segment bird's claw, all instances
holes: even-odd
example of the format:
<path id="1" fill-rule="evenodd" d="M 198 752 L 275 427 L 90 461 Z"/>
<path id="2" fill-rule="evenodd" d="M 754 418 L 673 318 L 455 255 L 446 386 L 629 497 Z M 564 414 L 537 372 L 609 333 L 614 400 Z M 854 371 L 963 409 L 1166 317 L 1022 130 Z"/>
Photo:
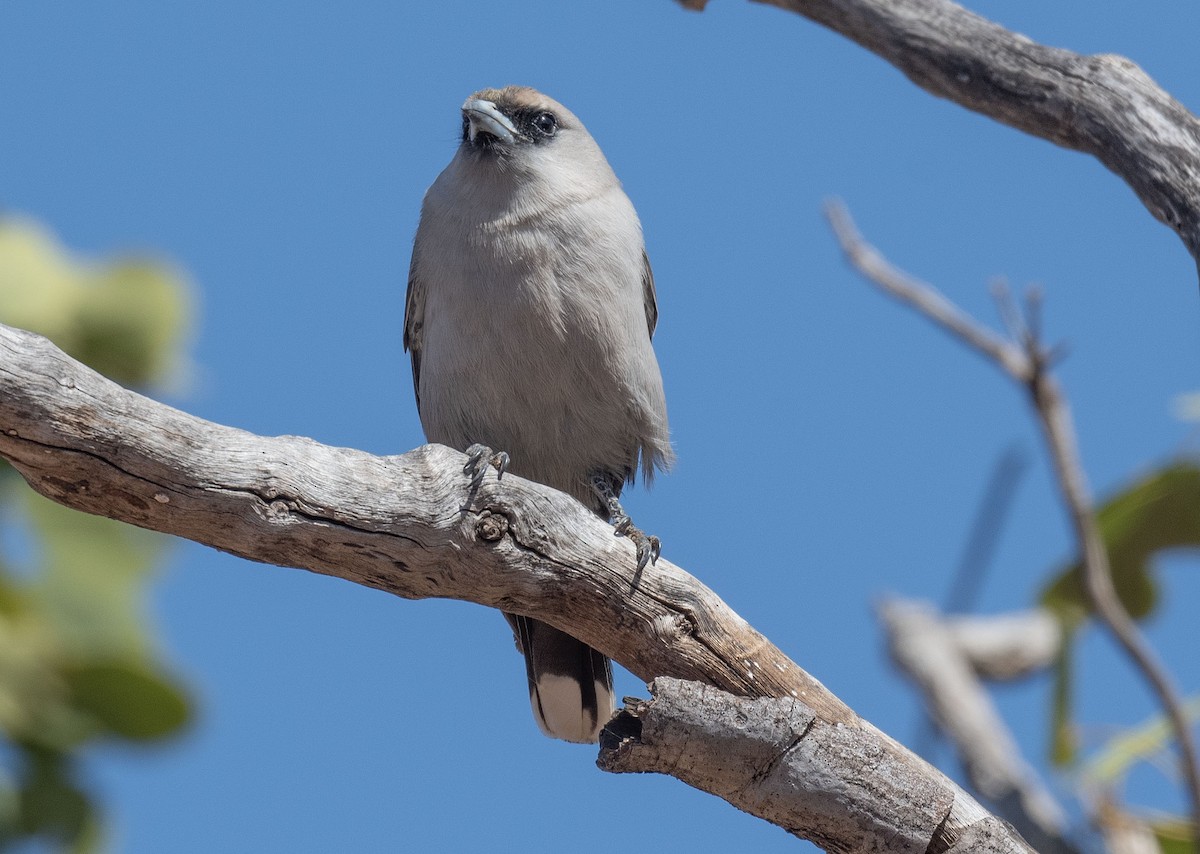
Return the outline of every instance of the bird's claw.
<path id="1" fill-rule="evenodd" d="M 661 553 L 661 542 L 658 537 L 646 534 L 634 525 L 630 517 L 624 511 L 612 487 L 604 477 L 597 475 L 591 479 L 592 488 L 606 504 L 615 535 L 628 537 L 636 549 L 638 574 L 649 564 L 656 563 Z"/>
<path id="2" fill-rule="evenodd" d="M 623 514 L 614 520 L 615 535 L 628 537 L 636 549 L 637 569 L 639 573 L 649 564 L 656 563 L 661 553 L 661 541 L 657 536 L 649 535 L 633 525 L 629 516 Z"/>
<path id="3" fill-rule="evenodd" d="M 655 564 L 661 555 L 661 540 L 656 536 L 648 535 L 631 525 L 627 533 L 636 548 L 637 558 L 637 571 L 641 572 L 648 564 Z"/>
<path id="4" fill-rule="evenodd" d="M 477 443 L 471 445 L 466 451 L 468 459 L 463 468 L 463 473 L 471 476 L 470 487 L 473 492 L 480 487 L 489 466 L 497 469 L 497 480 L 501 479 L 508 468 L 510 461 L 509 455 L 503 451 L 496 451 L 485 445 Z"/>

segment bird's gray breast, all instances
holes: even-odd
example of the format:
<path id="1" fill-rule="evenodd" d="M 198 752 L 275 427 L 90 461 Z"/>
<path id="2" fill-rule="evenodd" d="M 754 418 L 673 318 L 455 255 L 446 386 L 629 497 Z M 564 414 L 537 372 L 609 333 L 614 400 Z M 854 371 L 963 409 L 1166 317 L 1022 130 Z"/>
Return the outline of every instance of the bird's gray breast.
<path id="1" fill-rule="evenodd" d="M 600 466 L 619 472 L 634 469 L 659 373 L 645 324 L 641 282 L 642 244 L 636 217 L 620 189 L 618 195 L 577 202 L 537 216 L 508 216 L 476 222 L 444 219 L 428 207 L 419 233 L 417 271 L 427 291 L 421 361 L 421 417 L 429 439 L 461 448 L 477 441 L 510 453 L 514 472 L 581 496 L 588 473 Z"/>

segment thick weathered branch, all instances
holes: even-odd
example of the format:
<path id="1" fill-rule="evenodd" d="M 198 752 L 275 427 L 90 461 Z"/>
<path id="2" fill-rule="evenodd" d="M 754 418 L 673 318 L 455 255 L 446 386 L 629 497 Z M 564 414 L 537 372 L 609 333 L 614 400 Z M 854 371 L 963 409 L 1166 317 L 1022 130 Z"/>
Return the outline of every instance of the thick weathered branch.
<path id="1" fill-rule="evenodd" d="M 401 456 L 379 457 L 294 436 L 262 437 L 199 419 L 124 389 L 75 362 L 42 337 L 0 325 L 0 451 L 38 492 L 70 507 L 180 536 L 253 560 L 338 576 L 410 599 L 437 597 L 467 600 L 564 625 L 647 680 L 662 674 L 709 682 L 741 695 L 800 695 L 831 720 L 853 720 L 852 712 L 723 604 L 714 593 L 666 561 L 657 562 L 634 583 L 632 546 L 579 504 L 546 487 L 509 476 L 487 479 L 477 495 L 467 495 L 461 454 L 440 446 L 426 446 Z"/>
<path id="2" fill-rule="evenodd" d="M 871 726 L 740 618 L 708 588 L 664 559 L 636 574 L 633 547 L 576 501 L 551 489 L 516 477 L 487 478 L 478 493 L 470 496 L 461 454 L 440 446 L 426 446 L 400 456 L 377 457 L 296 437 L 263 437 L 207 422 L 124 389 L 74 361 L 40 336 L 0 325 L 0 456 L 6 457 L 37 491 L 70 507 L 191 539 L 250 559 L 332 575 L 408 598 L 454 598 L 526 614 L 567 629 L 648 681 L 663 676 L 706 683 L 739 698 L 783 697 L 803 705 L 816 733 L 832 732 L 858 750 L 831 760 L 807 788 L 831 793 L 870 786 L 872 820 L 865 828 L 846 803 L 831 794 L 822 814 L 807 812 L 802 800 L 794 812 L 754 811 L 799 835 L 818 838 L 837 851 L 946 852 L 989 815 L 944 775 Z M 919 787 L 874 784 L 878 767 L 924 783 Z M 722 763 L 724 740 L 708 745 L 712 763 Z M 844 806 L 844 838 L 830 820 Z M 745 715 L 738 700 L 730 698 L 729 715 Z"/>
<path id="3" fill-rule="evenodd" d="M 1081 55 L 1068 50 L 1041 45 L 946 0 L 758 0 L 807 17 L 843 35 L 885 59 L 927 91 L 1030 134 L 1094 156 L 1132 188 L 1152 215 L 1176 231 L 1200 266 L 1200 121 L 1130 60 L 1113 54 Z M 708 0 L 680 0 L 686 7 L 702 9 Z"/>
<path id="4" fill-rule="evenodd" d="M 1035 325 L 1028 325 L 1009 307 L 1015 341 L 1002 340 L 952 305 L 936 289 L 897 270 L 861 237 L 844 207 L 832 202 L 826 212 L 838 241 L 853 266 L 873 285 L 906 303 L 990 359 L 1028 392 L 1046 441 L 1062 502 L 1073 526 L 1081 558 L 1084 587 L 1100 624 L 1105 627 L 1137 668 L 1160 703 L 1176 737 L 1190 808 L 1194 838 L 1200 839 L 1200 763 L 1197 759 L 1195 741 L 1178 691 L 1171 676 L 1116 594 L 1107 555 L 1094 513 L 1087 480 L 1079 455 L 1069 407 L 1049 369 L 1050 355 L 1044 348 Z"/>
<path id="5" fill-rule="evenodd" d="M 790 698 L 740 699 L 707 685 L 662 678 L 651 683 L 651 701 L 629 701 L 602 737 L 599 766 L 612 772 L 654 772 L 671 774 L 697 788 L 718 795 L 740 809 L 765 818 L 830 851 L 920 851 L 925 828 L 947 809 L 948 791 L 932 782 L 923 770 L 906 761 L 899 763 L 888 738 L 865 722 L 853 728 L 820 720 L 803 702 Z M 880 806 L 900 799 L 909 803 L 911 811 L 898 826 L 894 815 L 880 812 Z M 1004 828 L 1005 850 L 1033 852 L 1010 828 Z M 798 829 L 792 823 L 796 815 L 806 816 L 806 824 Z"/>

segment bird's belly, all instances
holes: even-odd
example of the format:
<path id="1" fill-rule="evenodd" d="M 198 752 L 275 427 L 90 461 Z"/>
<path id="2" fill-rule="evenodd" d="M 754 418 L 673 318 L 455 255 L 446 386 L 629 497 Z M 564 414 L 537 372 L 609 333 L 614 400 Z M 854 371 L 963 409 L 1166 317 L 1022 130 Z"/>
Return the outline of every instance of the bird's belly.
<path id="1" fill-rule="evenodd" d="M 633 409 L 630 392 L 620 380 L 621 367 L 605 354 L 608 349 L 584 338 L 565 334 L 550 320 L 538 325 L 529 314 L 517 318 L 500 309 L 482 324 L 427 315 L 422 362 L 421 418 L 428 439 L 463 450 L 475 442 L 510 453 L 512 472 L 587 499 L 587 478 L 595 469 L 632 470 L 636 465 L 638 443 L 629 413 Z"/>

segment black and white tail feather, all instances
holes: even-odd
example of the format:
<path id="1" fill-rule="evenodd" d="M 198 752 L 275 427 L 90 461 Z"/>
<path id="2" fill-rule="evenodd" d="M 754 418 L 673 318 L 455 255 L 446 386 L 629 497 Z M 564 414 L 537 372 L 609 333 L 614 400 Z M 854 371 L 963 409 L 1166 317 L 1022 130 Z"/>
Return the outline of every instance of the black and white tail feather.
<path id="1" fill-rule="evenodd" d="M 596 650 L 548 624 L 528 617 L 508 615 L 525 660 L 531 705 L 535 720 L 542 732 L 548 736 L 578 743 L 595 743 L 602 727 L 616 711 L 610 660 Z"/>

